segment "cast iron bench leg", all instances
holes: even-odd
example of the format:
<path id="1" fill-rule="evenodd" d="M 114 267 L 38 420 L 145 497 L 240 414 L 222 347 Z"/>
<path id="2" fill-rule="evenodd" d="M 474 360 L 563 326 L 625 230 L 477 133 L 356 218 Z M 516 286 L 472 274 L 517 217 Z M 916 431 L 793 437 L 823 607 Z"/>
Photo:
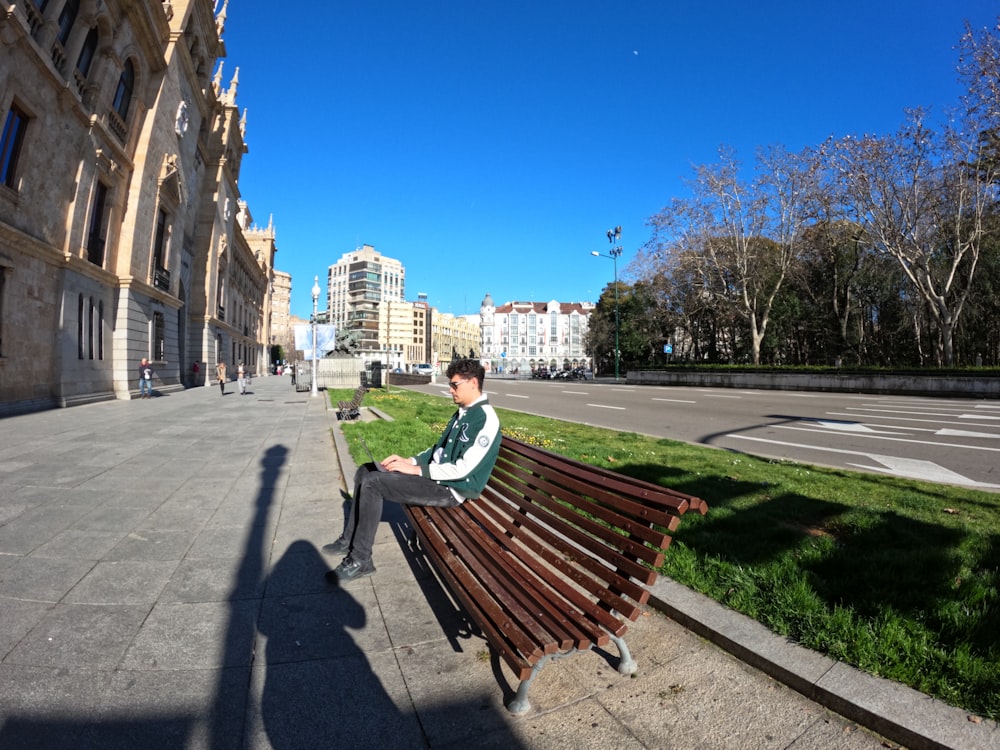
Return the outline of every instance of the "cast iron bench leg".
<path id="1" fill-rule="evenodd" d="M 575 648 L 563 653 L 550 654 L 542 656 L 534 666 L 529 677 L 521 682 L 517 690 L 515 697 L 507 707 L 509 712 L 516 715 L 520 715 L 530 710 L 530 703 L 528 699 L 528 693 L 532 682 L 547 662 L 549 659 L 555 660 L 576 654 L 577 650 Z"/>
<path id="2" fill-rule="evenodd" d="M 620 662 L 618 666 L 619 673 L 627 675 L 634 674 L 637 670 L 637 665 L 632 656 L 628 647 L 623 638 L 614 635 L 610 635 L 611 640 L 619 651 L 620 657 Z"/>

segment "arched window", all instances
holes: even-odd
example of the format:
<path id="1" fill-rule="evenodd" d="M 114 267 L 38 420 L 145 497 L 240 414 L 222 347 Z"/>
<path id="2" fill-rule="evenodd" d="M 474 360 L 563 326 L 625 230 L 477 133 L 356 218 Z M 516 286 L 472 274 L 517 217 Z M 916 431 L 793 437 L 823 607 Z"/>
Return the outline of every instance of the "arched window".
<path id="1" fill-rule="evenodd" d="M 127 60 L 120 77 L 113 101 L 113 108 L 124 123 L 126 121 L 133 93 L 135 82 L 135 73 L 134 66 L 131 60 Z"/>

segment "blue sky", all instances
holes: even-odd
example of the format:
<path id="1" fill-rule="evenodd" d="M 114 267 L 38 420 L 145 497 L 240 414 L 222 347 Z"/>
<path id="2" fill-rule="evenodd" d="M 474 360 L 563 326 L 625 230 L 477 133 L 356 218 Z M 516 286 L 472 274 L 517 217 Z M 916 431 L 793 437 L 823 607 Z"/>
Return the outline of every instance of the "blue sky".
<path id="1" fill-rule="evenodd" d="M 292 314 L 309 317 L 313 277 L 363 242 L 406 265 L 408 300 L 422 293 L 443 312 L 476 313 L 486 292 L 498 303 L 510 300 L 595 301 L 613 276 L 613 261 L 589 255 L 609 248 L 607 229 L 623 226 L 619 277 L 650 235 L 647 219 L 684 192 L 693 165 L 713 162 L 721 145 L 732 146 L 747 164 L 757 147 L 780 144 L 793 151 L 850 133 L 888 133 L 902 124 L 905 108 L 922 106 L 938 113 L 956 105 L 961 91 L 955 70 L 964 20 L 978 28 L 995 24 L 1000 11 L 997 0 L 843 0 L 765 0 L 761 2 L 645 0 L 490 0 L 483 2 L 379 0 L 333 0 L 290 7 L 260 0 L 230 0 L 224 35 L 227 51 L 223 82 L 240 68 L 237 104 L 249 113 L 240 189 L 258 226 L 273 218 L 277 236 L 276 268 L 293 276 Z"/>

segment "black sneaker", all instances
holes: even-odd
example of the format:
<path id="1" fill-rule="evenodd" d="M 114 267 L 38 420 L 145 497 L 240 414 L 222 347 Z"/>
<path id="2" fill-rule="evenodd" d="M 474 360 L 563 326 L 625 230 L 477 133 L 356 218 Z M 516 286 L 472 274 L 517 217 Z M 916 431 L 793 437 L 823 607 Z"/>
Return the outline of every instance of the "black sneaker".
<path id="1" fill-rule="evenodd" d="M 344 554 L 348 552 L 350 548 L 350 543 L 342 536 L 333 542 L 325 545 L 321 548 L 322 552 L 328 554 Z"/>
<path id="2" fill-rule="evenodd" d="M 348 556 L 342 561 L 338 567 L 326 574 L 327 581 L 334 583 L 343 583 L 352 580 L 369 576 L 375 573 L 376 569 L 371 560 L 364 562 L 359 562 Z"/>

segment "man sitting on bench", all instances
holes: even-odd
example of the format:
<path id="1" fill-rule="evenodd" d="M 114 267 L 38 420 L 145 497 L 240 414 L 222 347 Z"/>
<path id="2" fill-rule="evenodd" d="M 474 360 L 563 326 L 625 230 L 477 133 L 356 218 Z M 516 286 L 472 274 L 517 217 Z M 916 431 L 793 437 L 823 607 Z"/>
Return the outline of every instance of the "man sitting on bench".
<path id="1" fill-rule="evenodd" d="M 486 371 L 478 361 L 467 359 L 452 361 L 447 370 L 452 399 L 459 407 L 436 444 L 414 457 L 406 458 L 394 454 L 375 464 L 370 462 L 358 468 L 350 513 L 343 532 L 338 539 L 322 548 L 325 553 L 347 555 L 337 568 L 325 574 L 330 583 L 341 583 L 373 574 L 372 548 L 385 500 L 403 504 L 446 507 L 458 505 L 466 499 L 478 497 L 485 486 L 493 469 L 500 448 L 501 434 L 499 419 L 482 390 Z"/>

